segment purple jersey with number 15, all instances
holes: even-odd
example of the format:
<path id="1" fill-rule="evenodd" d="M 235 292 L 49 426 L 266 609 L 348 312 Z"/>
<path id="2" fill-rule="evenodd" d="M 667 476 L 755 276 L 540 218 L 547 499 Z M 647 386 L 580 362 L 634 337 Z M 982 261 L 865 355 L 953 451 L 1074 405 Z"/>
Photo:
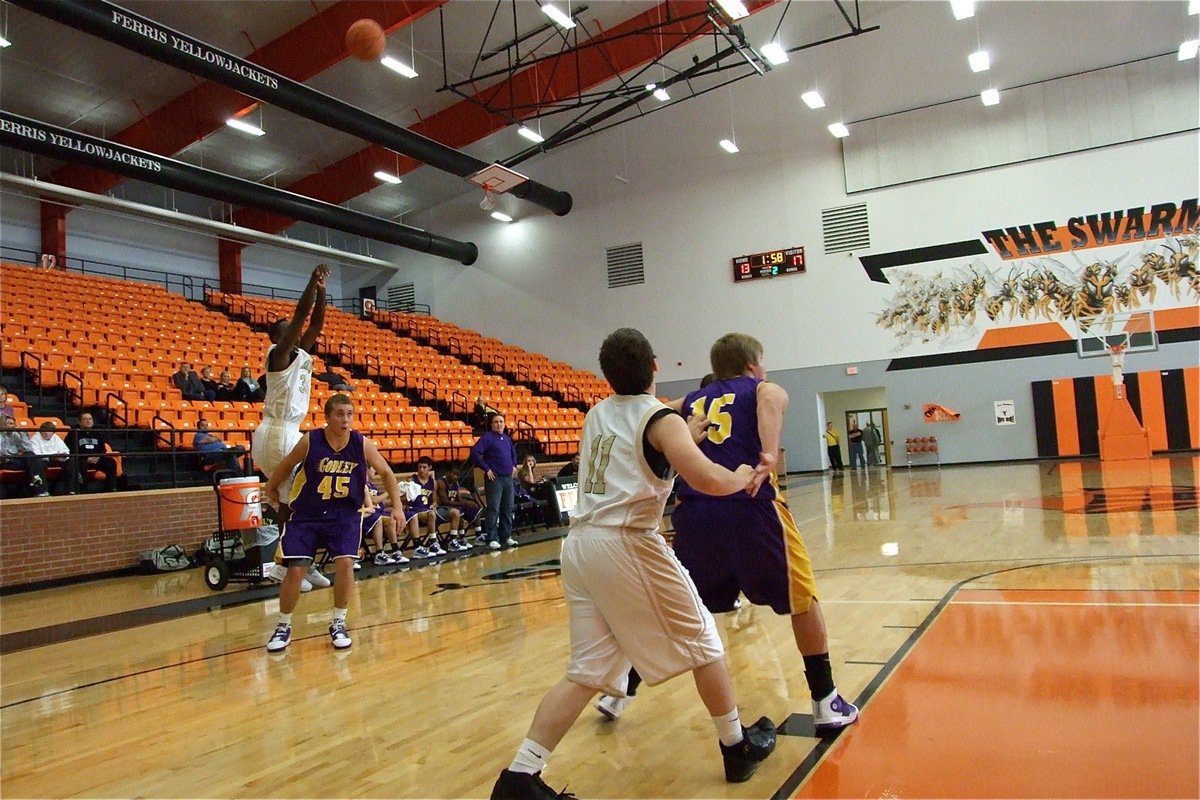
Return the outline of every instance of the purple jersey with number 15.
<path id="1" fill-rule="evenodd" d="M 357 431 L 351 431 L 349 440 L 343 448 L 335 451 L 328 443 L 325 429 L 316 429 L 309 432 L 309 449 L 293 485 L 290 506 L 293 520 L 321 520 L 337 515 L 349 515 L 357 518 L 359 508 L 364 504 L 365 488 L 367 483 L 363 435 Z"/>
<path id="2" fill-rule="evenodd" d="M 714 381 L 707 386 L 687 395 L 681 408 L 685 416 L 700 415 L 709 419 L 709 429 L 698 445 L 706 457 L 730 470 L 735 470 L 742 464 L 757 465 L 762 447 L 758 429 L 757 408 L 757 389 L 761 381 L 745 375 Z M 773 479 L 764 483 L 754 498 L 742 492 L 722 498 L 728 500 L 746 500 L 769 501 L 776 497 L 776 488 Z M 703 496 L 681 479 L 676 493 L 682 498 Z"/>

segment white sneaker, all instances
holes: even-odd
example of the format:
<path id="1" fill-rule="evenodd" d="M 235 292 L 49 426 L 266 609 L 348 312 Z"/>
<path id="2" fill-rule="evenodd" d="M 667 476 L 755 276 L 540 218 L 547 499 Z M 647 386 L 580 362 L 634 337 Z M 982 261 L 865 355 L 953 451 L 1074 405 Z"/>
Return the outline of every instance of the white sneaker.
<path id="1" fill-rule="evenodd" d="M 602 695 L 596 706 L 597 710 L 610 721 L 616 721 L 633 698 L 631 697 L 617 697 L 606 695 Z"/>
<path id="2" fill-rule="evenodd" d="M 269 652 L 278 652 L 284 650 L 290 642 L 291 632 L 291 626 L 283 622 L 279 622 L 267 644 L 266 647 Z"/>
<path id="3" fill-rule="evenodd" d="M 497 541 L 491 541 L 488 543 L 488 547 L 493 550 L 497 550 L 501 549 L 501 544 Z"/>
<path id="4" fill-rule="evenodd" d="M 267 575 L 268 579 L 276 583 L 281 583 L 286 575 L 287 569 L 282 564 L 274 563 Z"/>
<path id="5" fill-rule="evenodd" d="M 309 580 L 307 577 L 302 579 L 301 586 L 301 592 L 304 593 L 310 592 L 313 588 L 313 584 Z"/>
<path id="6" fill-rule="evenodd" d="M 817 732 L 825 732 L 835 730 L 853 724 L 858 718 L 859 711 L 857 707 L 843 699 L 835 688 L 831 694 L 822 700 L 812 702 L 814 723 Z"/>
<path id="7" fill-rule="evenodd" d="M 306 579 L 315 587 L 322 588 L 326 588 L 331 585 L 331 581 L 314 565 L 310 567 Z"/>
<path id="8" fill-rule="evenodd" d="M 362 568 L 361 560 L 357 559 L 356 558 L 353 568 L 356 572 Z"/>
<path id="9" fill-rule="evenodd" d="M 331 637 L 331 641 L 334 648 L 339 650 L 348 648 L 352 645 L 352 641 L 347 632 L 343 620 L 332 621 L 329 627 L 329 633 Z"/>
<path id="10" fill-rule="evenodd" d="M 429 558 L 432 555 L 428 548 L 424 546 L 419 546 L 414 549 L 414 558 L 421 559 Z"/>
<path id="11" fill-rule="evenodd" d="M 409 563 L 409 558 L 405 557 L 402 552 L 397 550 L 392 552 L 390 555 L 390 561 L 394 564 L 402 564 Z"/>
<path id="12" fill-rule="evenodd" d="M 374 556 L 373 563 L 380 566 L 385 565 L 389 565 L 393 563 L 392 558 L 387 554 L 383 552 L 377 552 Z"/>
<path id="13" fill-rule="evenodd" d="M 517 547 L 519 543 L 515 538 L 509 538 L 505 544 L 509 547 Z"/>
<path id="14" fill-rule="evenodd" d="M 430 555 L 433 556 L 442 556 L 447 555 L 446 549 L 445 551 L 440 544 L 435 542 L 429 549 Z"/>

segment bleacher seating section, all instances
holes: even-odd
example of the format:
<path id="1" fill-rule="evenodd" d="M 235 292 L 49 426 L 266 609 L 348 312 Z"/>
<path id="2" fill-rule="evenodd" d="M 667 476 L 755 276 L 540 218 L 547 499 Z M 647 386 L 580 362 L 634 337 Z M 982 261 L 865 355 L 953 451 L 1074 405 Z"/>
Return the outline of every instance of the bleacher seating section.
<path id="1" fill-rule="evenodd" d="M 225 441 L 249 447 L 249 432 L 261 421 L 259 403 L 184 400 L 170 378 L 182 362 L 238 374 L 243 365 L 260 375 L 269 338 L 233 316 L 259 326 L 291 314 L 295 302 L 217 293 L 210 296 L 211 309 L 154 285 L 6 263 L 0 265 L 4 301 L 0 313 L 0 362 L 6 368 L 27 370 L 41 387 L 63 389 L 80 408 L 107 408 L 111 426 L 154 429 L 160 449 L 191 448 L 196 421 L 206 417 Z M 611 392 L 600 378 L 428 316 L 381 313 L 381 326 L 330 307 L 314 359 L 314 374 L 326 370 L 321 356 L 331 357 L 371 377 L 390 380 L 419 399 L 466 415 L 478 397 L 507 415 L 510 429 L 536 439 L 547 455 L 566 456 L 576 452 L 584 413 L 485 371 L 475 364 L 486 364 L 588 407 Z M 475 439 L 466 421 L 445 418 L 431 407 L 414 406 L 404 393 L 383 391 L 374 380 L 353 377 L 359 428 L 372 437 L 392 464 L 411 464 L 422 454 L 440 461 L 465 460 Z M 317 381 L 305 428 L 321 425 L 321 407 L 332 391 Z M 413 340 L 418 334 L 461 356 L 449 355 Z M 17 414 L 24 427 L 36 424 L 26 413 Z"/>
<path id="2" fill-rule="evenodd" d="M 504 413 L 510 430 L 519 436 L 533 436 L 547 455 L 562 456 L 573 454 L 577 450 L 584 414 L 576 408 L 563 407 L 554 398 L 534 394 L 527 386 L 511 384 L 502 377 L 416 341 L 391 324 L 395 315 L 385 313 L 382 318 L 393 330 L 386 330 L 370 321 L 330 307 L 316 350 L 359 368 L 368 375 L 389 380 L 412 391 L 423 400 L 466 414 L 473 410 L 476 397 L 482 397 L 489 406 Z M 239 295 L 213 294 L 210 302 L 258 325 L 266 325 L 291 313 L 295 302 Z M 590 379 L 588 398 L 594 402 L 602 397 L 594 389 L 595 376 L 582 373 Z M 465 335 L 472 332 L 425 317 L 432 322 Z"/>

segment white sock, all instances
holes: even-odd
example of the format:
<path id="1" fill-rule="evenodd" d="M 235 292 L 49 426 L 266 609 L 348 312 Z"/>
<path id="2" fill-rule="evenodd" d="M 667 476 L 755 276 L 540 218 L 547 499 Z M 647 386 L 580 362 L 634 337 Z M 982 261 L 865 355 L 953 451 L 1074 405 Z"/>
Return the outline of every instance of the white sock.
<path id="1" fill-rule="evenodd" d="M 347 615 L 348 609 L 335 607 L 333 610 L 332 621 L 345 623 Z"/>
<path id="2" fill-rule="evenodd" d="M 551 751 L 543 747 L 527 737 L 522 743 L 509 767 L 509 771 L 531 774 L 537 774 L 543 770 L 550 755 Z"/>
<path id="3" fill-rule="evenodd" d="M 735 706 L 734 710 L 725 715 L 712 717 L 713 721 L 722 744 L 728 747 L 740 742 L 744 739 L 738 710 Z"/>
<path id="4" fill-rule="evenodd" d="M 287 625 L 291 625 L 292 619 L 292 614 L 290 613 L 285 614 L 280 612 L 278 621 Z"/>

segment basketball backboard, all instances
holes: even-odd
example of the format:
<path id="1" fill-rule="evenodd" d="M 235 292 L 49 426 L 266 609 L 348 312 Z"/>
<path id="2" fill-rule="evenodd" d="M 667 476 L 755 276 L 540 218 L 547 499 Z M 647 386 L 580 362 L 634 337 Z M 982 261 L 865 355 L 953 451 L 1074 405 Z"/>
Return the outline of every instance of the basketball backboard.
<path id="1" fill-rule="evenodd" d="M 1110 348 L 1122 344 L 1126 345 L 1124 353 L 1132 353 L 1158 350 L 1158 342 L 1152 310 L 1115 312 L 1096 317 L 1090 320 L 1077 320 L 1079 331 L 1077 339 L 1077 353 L 1080 358 L 1099 357 L 1108 357 L 1112 355 Z"/>

